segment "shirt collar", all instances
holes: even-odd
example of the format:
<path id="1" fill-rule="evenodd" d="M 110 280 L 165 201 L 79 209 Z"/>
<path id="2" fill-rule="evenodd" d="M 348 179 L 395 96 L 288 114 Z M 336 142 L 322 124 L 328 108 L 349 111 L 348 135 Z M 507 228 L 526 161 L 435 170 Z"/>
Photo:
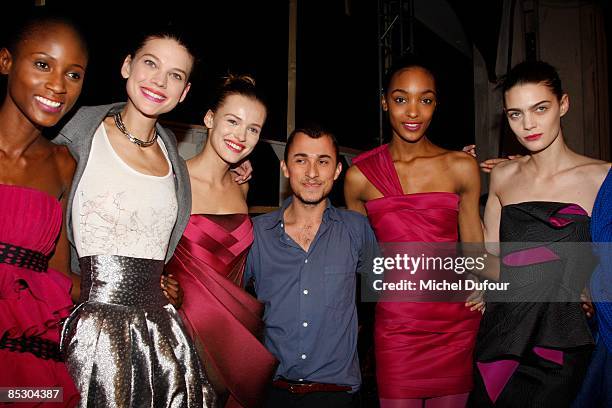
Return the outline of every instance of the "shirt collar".
<path id="1" fill-rule="evenodd" d="M 275 216 L 270 218 L 268 222 L 265 227 L 267 229 L 271 229 L 275 227 L 283 221 L 283 217 L 284 213 L 287 208 L 291 203 L 293 199 L 293 196 L 289 196 L 289 197 L 285 199 L 282 205 Z M 326 197 L 326 208 L 323 215 L 323 220 L 324 224 L 327 220 L 341 221 L 341 218 L 338 209 L 332 205 L 330 200 Z"/>

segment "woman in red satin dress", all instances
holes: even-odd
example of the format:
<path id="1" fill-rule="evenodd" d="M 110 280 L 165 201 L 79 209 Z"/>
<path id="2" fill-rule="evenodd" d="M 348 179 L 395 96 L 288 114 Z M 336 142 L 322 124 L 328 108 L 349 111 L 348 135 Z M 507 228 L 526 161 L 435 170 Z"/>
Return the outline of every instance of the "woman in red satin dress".
<path id="1" fill-rule="evenodd" d="M 266 389 L 276 369 L 276 360 L 265 348 L 259 338 L 263 328 L 262 320 L 263 304 L 242 289 L 243 270 L 248 251 L 253 241 L 253 231 L 246 200 L 248 185 L 235 183 L 230 167 L 244 159 L 254 149 L 265 121 L 267 110 L 257 90 L 253 79 L 247 76 L 230 76 L 226 80 L 204 118 L 204 124 L 209 130 L 204 150 L 188 161 L 192 195 L 192 215 L 172 259 L 166 267 L 166 272 L 176 277 L 184 292 L 184 302 L 179 312 L 189 333 L 193 336 L 200 356 L 221 403 L 225 401 L 225 407 L 257 407 L 263 404 Z"/>
<path id="2" fill-rule="evenodd" d="M 437 84 L 431 70 L 424 64 L 413 58 L 404 61 L 391 72 L 381 103 L 388 116 L 392 133 L 391 142 L 356 157 L 347 173 L 345 183 L 345 197 L 348 208 L 367 215 L 380 243 L 396 242 L 482 242 L 483 238 L 479 214 L 480 178 L 476 161 L 465 153 L 446 150 L 433 144 L 425 135 L 437 105 Z M 428 407 L 465 407 L 472 384 L 472 356 L 483 304 L 477 301 L 449 303 L 379 301 L 376 306 L 374 335 L 377 383 L 381 408 Z"/>

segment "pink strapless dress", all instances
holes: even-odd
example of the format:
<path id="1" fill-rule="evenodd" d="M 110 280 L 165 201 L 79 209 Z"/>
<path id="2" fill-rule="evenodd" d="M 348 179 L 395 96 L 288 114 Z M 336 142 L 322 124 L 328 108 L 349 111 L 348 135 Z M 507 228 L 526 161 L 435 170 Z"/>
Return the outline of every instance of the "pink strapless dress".
<path id="1" fill-rule="evenodd" d="M 447 303 L 435 302 L 391 302 L 379 301 L 376 306 L 374 335 L 377 379 L 379 397 L 386 399 L 403 399 L 428 398 L 467 393 L 473 388 L 472 367 L 474 345 L 481 317 L 480 312 L 472 312 L 464 306 L 464 302 Z M 387 144 L 356 157 L 353 162 L 373 185 L 383 194 L 381 198 L 369 201 L 365 205 L 370 223 L 380 243 L 421 242 L 456 242 L 458 238 L 458 219 L 459 195 L 452 193 L 440 192 L 404 194 Z"/>
<path id="2" fill-rule="evenodd" d="M 58 200 L 44 192 L 30 188 L 0 184 L 0 257 L 12 258 L 17 255 L 11 250 L 14 246 L 23 248 L 42 262 L 19 266 L 5 260 L 0 263 L 0 387 L 63 387 L 63 403 L 19 403 L 19 407 L 43 406 L 48 407 L 77 406 L 79 394 L 63 362 L 59 361 L 60 320 L 68 316 L 73 305 L 70 297 L 71 281 L 67 276 L 46 266 L 46 260 L 54 249 L 62 225 L 62 209 Z"/>
<path id="3" fill-rule="evenodd" d="M 263 405 L 267 387 L 276 369 L 277 362 L 273 355 L 266 350 L 260 340 L 264 326 L 261 317 L 265 306 L 242 288 L 243 274 L 248 251 L 253 242 L 253 225 L 247 214 L 231 214 L 226 215 L 192 215 L 172 259 L 166 267 L 166 272 L 174 274 L 184 291 L 184 302 L 179 312 L 187 330 L 202 347 L 206 360 L 212 363 L 221 377 L 230 394 L 226 407 L 258 407 Z"/>

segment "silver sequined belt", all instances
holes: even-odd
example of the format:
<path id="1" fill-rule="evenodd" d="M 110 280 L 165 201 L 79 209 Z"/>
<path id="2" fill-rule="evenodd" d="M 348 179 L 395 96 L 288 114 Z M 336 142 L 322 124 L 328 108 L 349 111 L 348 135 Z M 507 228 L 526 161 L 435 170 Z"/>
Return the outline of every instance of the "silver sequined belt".
<path id="1" fill-rule="evenodd" d="M 112 255 L 96 255 L 79 258 L 82 279 L 81 284 L 81 296 L 80 303 L 93 302 L 99 302 L 131 307 L 160 307 L 169 303 L 163 295 L 160 285 L 160 279 L 164 266 L 165 261 Z"/>

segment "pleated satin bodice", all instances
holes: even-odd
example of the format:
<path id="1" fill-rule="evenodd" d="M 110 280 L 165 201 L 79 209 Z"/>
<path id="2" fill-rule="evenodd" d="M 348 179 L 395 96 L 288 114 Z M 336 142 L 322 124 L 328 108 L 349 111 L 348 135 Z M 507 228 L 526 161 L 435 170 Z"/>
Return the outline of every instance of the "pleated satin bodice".
<path id="1" fill-rule="evenodd" d="M 230 394 L 227 407 L 257 407 L 262 405 L 268 383 L 276 369 L 276 359 L 265 348 L 261 342 L 263 327 L 262 315 L 265 306 L 243 289 L 243 275 L 247 254 L 253 242 L 253 225 L 248 214 L 192 214 L 184 233 L 176 249 L 174 256 L 166 267 L 166 271 L 176 277 L 184 291 L 184 302 L 179 312 L 187 329 L 198 345 L 202 360 L 215 367 L 218 375 Z"/>

